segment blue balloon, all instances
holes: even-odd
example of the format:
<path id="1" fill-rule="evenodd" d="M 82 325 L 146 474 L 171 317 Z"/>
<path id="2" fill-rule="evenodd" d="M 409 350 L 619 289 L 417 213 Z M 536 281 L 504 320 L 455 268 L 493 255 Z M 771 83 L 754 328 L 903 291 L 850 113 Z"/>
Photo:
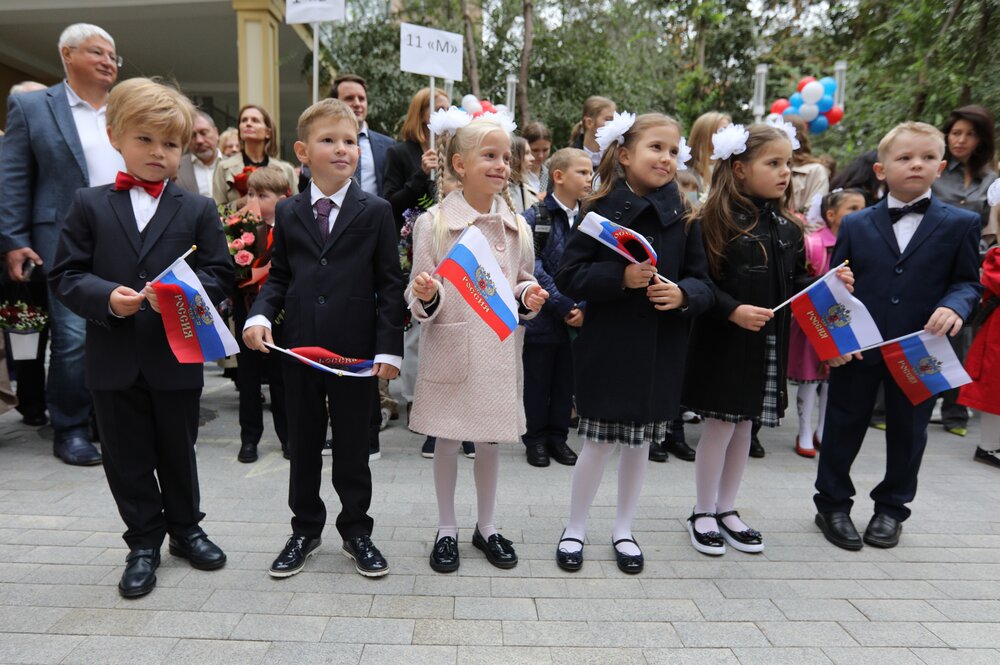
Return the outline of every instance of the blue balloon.
<path id="1" fill-rule="evenodd" d="M 811 134 L 820 134 L 827 130 L 829 126 L 829 121 L 824 115 L 818 116 L 808 124 L 809 129 Z"/>
<path id="2" fill-rule="evenodd" d="M 825 90 L 825 94 L 833 96 L 837 88 L 837 83 L 835 79 L 831 77 L 824 77 L 818 81 L 822 84 Z"/>
<path id="3" fill-rule="evenodd" d="M 819 109 L 820 113 L 825 113 L 830 110 L 831 110 L 834 104 L 834 98 L 829 94 L 825 94 L 820 100 L 817 105 Z"/>
<path id="4" fill-rule="evenodd" d="M 802 95 L 798 91 L 789 97 L 789 101 L 792 107 L 798 109 L 802 105 L 803 101 Z"/>
<path id="5" fill-rule="evenodd" d="M 799 108 L 791 106 L 789 106 L 782 112 L 782 116 L 797 115 L 799 114 Z"/>

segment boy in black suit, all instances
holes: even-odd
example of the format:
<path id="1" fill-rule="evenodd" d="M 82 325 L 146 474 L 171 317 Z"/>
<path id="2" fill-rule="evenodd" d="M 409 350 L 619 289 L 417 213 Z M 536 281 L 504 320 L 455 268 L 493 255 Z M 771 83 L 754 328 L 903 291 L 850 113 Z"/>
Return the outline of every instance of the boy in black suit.
<path id="1" fill-rule="evenodd" d="M 292 510 L 292 535 L 268 572 L 275 577 L 288 577 L 301 571 L 307 557 L 317 550 L 326 521 L 326 508 L 320 496 L 323 446 L 327 424 L 327 398 L 333 426 L 332 480 L 343 507 L 337 521 L 345 555 L 354 560 L 357 572 L 367 577 L 386 575 L 389 566 L 370 538 L 374 522 L 368 514 L 371 500 L 371 475 L 368 465 L 368 430 L 377 378 L 396 378 L 402 355 L 403 284 L 398 257 L 398 238 L 390 204 L 361 190 L 351 179 L 359 157 L 357 119 L 349 107 L 339 100 L 325 99 L 305 110 L 299 119 L 295 152 L 300 161 L 311 169 L 313 179 L 309 189 L 277 205 L 270 275 L 252 308 L 242 336 L 248 348 L 268 353 L 264 342 L 272 342 L 270 325 L 284 309 L 283 337 L 289 347 L 318 346 L 348 357 L 374 359 L 372 378 L 341 378 L 293 361 L 284 362 L 290 460 L 289 506 Z"/>
<path id="2" fill-rule="evenodd" d="M 221 302 L 234 278 L 232 264 L 215 207 L 209 199 L 186 192 L 171 181 L 192 131 L 194 108 L 178 91 L 139 77 L 116 86 L 107 102 L 107 126 L 112 145 L 122 154 L 128 173 L 119 173 L 115 184 L 77 190 L 65 222 L 50 275 L 51 290 L 64 305 L 87 320 L 86 373 L 101 434 L 104 466 L 110 488 L 127 529 L 123 537 L 130 549 L 118 592 L 127 599 L 144 595 L 154 589 L 162 539 L 169 532 L 171 554 L 188 559 L 193 567 L 209 571 L 225 565 L 226 556 L 199 527 L 202 518 L 195 452 L 204 365 L 179 363 L 170 349 L 155 294 L 148 282 L 195 244 L 198 250 L 188 259 L 213 302 Z"/>

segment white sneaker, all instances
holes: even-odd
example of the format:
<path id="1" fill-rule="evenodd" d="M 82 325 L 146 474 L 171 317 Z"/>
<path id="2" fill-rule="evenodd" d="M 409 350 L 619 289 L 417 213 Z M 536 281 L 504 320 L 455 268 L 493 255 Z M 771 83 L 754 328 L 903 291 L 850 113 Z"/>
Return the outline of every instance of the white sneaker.
<path id="1" fill-rule="evenodd" d="M 381 416 L 381 420 L 379 428 L 379 431 L 384 431 L 388 426 L 390 421 L 391 415 L 391 411 L 387 408 L 382 408 L 380 412 Z"/>

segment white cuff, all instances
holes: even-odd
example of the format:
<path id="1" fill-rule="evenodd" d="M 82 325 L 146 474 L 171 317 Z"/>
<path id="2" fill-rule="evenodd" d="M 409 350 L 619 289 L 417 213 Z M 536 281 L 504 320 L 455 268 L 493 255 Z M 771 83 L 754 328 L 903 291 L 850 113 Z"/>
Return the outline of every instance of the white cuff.
<path id="1" fill-rule="evenodd" d="M 271 322 L 263 315 L 256 315 L 247 320 L 242 330 L 245 331 L 250 327 L 255 326 L 262 326 L 271 331 Z"/>
<path id="2" fill-rule="evenodd" d="M 374 364 L 387 364 L 399 369 L 401 368 L 402 357 L 400 356 L 389 354 L 376 354 L 373 360 Z"/>

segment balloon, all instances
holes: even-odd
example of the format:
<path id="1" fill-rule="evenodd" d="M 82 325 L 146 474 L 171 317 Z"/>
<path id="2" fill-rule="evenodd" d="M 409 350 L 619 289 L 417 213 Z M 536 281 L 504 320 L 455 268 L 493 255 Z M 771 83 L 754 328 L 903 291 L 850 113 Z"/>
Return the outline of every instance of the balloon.
<path id="1" fill-rule="evenodd" d="M 775 114 L 779 114 L 783 113 L 785 109 L 789 108 L 791 104 L 788 99 L 784 98 L 779 98 L 773 102 L 770 108 L 771 113 Z"/>
<path id="2" fill-rule="evenodd" d="M 836 91 L 837 87 L 837 83 L 835 79 L 831 77 L 824 77 L 818 81 L 824 88 L 826 94 L 833 96 Z"/>
<path id="3" fill-rule="evenodd" d="M 800 93 L 808 83 L 816 81 L 815 77 L 809 76 L 810 77 L 805 77 L 799 81 L 797 89 Z"/>
<path id="4" fill-rule="evenodd" d="M 468 112 L 471 113 L 481 110 L 478 99 L 473 94 L 467 94 L 462 98 L 461 103 L 462 108 Z"/>
<path id="5" fill-rule="evenodd" d="M 819 114 L 819 108 L 813 103 L 803 103 L 799 109 L 798 115 L 800 115 L 805 122 L 810 122 L 816 118 Z"/>
<path id="6" fill-rule="evenodd" d="M 789 101 L 791 106 L 796 108 L 800 107 L 804 100 L 803 99 L 800 93 L 797 92 L 790 96 Z"/>
<path id="7" fill-rule="evenodd" d="M 799 108 L 789 106 L 782 112 L 781 116 L 799 115 Z"/>
<path id="8" fill-rule="evenodd" d="M 481 100 L 480 104 L 481 106 L 481 113 L 496 113 L 496 109 L 494 105 L 488 100 Z"/>
<path id="9" fill-rule="evenodd" d="M 805 103 L 817 104 L 825 93 L 823 86 L 817 81 L 813 81 L 806 84 L 800 92 Z"/>
<path id="10" fill-rule="evenodd" d="M 834 101 L 833 97 L 829 94 L 825 94 L 817 103 L 818 108 L 819 106 L 820 113 L 825 113 L 832 109 L 834 105 Z"/>
<path id="11" fill-rule="evenodd" d="M 495 106 L 495 112 L 502 115 L 509 115 L 509 110 L 507 106 L 503 104 L 499 104 Z"/>
<path id="12" fill-rule="evenodd" d="M 830 126 L 834 126 L 840 122 L 844 115 L 844 110 L 839 106 L 835 105 L 825 114 Z"/>
<path id="13" fill-rule="evenodd" d="M 819 115 L 808 124 L 810 133 L 815 134 L 820 134 L 827 130 L 829 126 L 829 121 L 825 116 Z"/>

